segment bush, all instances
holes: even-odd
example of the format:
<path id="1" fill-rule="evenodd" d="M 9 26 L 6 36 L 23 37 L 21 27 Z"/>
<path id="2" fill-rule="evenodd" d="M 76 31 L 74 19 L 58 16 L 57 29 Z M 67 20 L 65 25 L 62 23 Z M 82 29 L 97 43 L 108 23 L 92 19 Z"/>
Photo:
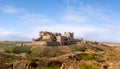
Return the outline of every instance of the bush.
<path id="1" fill-rule="evenodd" d="M 79 47 L 75 45 L 71 45 L 69 46 L 68 46 L 73 52 L 76 51 L 80 51 Z"/>
<path id="2" fill-rule="evenodd" d="M 30 51 L 31 47 L 25 46 L 17 46 L 11 51 L 16 54 L 24 53 L 28 53 Z"/>
<path id="3" fill-rule="evenodd" d="M 3 45 L 0 45 L 0 49 L 1 49 L 6 52 L 9 53 L 11 53 L 15 46 L 11 46 L 5 45 L 1 46 Z"/>
<path id="4" fill-rule="evenodd" d="M 49 57 L 49 50 L 50 52 L 49 48 L 43 47 L 44 48 L 40 47 L 35 47 L 37 48 L 32 49 L 30 53 L 28 53 L 28 57 L 34 58 L 41 57 Z"/>
<path id="5" fill-rule="evenodd" d="M 27 54 L 27 57 L 34 58 L 47 57 L 47 58 L 50 57 L 54 57 L 59 56 L 65 54 L 65 53 L 60 50 L 57 46 L 51 46 L 47 47 L 37 47 L 32 49 L 30 53 Z"/>
<path id="6" fill-rule="evenodd" d="M 60 69 L 60 68 L 62 64 L 62 62 L 57 60 L 50 60 L 46 58 L 41 58 L 43 59 L 34 59 L 29 62 L 29 67 L 28 65 L 29 68 L 27 69 Z"/>
<path id="7" fill-rule="evenodd" d="M 80 51 L 84 52 L 88 49 L 84 46 L 81 46 L 79 47 Z"/>
<path id="8" fill-rule="evenodd" d="M 99 69 L 99 66 L 96 64 L 82 64 L 81 66 L 80 64 L 80 69 Z"/>
<path id="9" fill-rule="evenodd" d="M 108 56 L 112 57 L 116 56 L 116 53 L 114 52 L 108 52 Z"/>
<path id="10" fill-rule="evenodd" d="M 82 53 L 83 54 L 78 54 L 75 56 L 79 57 L 84 60 L 94 60 L 95 58 L 95 54 Z"/>
<path id="11" fill-rule="evenodd" d="M 13 55 L 9 55 L 3 54 L 0 53 L 0 63 L 10 63 L 16 60 L 20 60 L 21 58 L 21 57 Z"/>
<path id="12" fill-rule="evenodd" d="M 62 64 L 62 62 L 58 61 L 50 61 L 49 63 L 48 61 L 46 68 L 44 69 L 60 69 L 60 68 Z"/>

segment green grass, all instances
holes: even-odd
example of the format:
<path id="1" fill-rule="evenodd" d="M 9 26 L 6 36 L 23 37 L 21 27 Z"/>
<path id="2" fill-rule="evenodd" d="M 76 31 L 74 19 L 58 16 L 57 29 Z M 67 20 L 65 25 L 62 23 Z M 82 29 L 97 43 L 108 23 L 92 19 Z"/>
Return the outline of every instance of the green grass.
<path id="1" fill-rule="evenodd" d="M 77 54 L 76 56 L 84 60 L 93 60 L 97 58 L 95 58 L 96 54 L 83 53 L 81 54 Z"/>
<path id="2" fill-rule="evenodd" d="M 59 65 L 53 65 L 45 67 L 45 69 L 60 69 L 61 66 Z"/>
<path id="3" fill-rule="evenodd" d="M 15 46 L 15 43 L 13 42 L 0 42 L 0 49 L 1 49 L 5 50 L 6 48 Z"/>
<path id="4" fill-rule="evenodd" d="M 15 61 L 16 60 L 20 60 L 23 59 L 19 56 L 12 55 L 4 54 L 0 53 L 0 63 L 10 63 Z"/>
<path id="5" fill-rule="evenodd" d="M 0 49 L 4 51 L 4 52 L 11 53 L 12 53 L 13 50 L 15 46 L 11 45 L 13 46 L 5 45 L 0 45 Z"/>
<path id="6" fill-rule="evenodd" d="M 29 67 L 29 69 L 60 69 L 62 64 L 62 62 L 58 61 L 54 61 L 56 60 L 52 61 L 46 58 L 42 59 L 34 59 L 30 62 Z"/>
<path id="7" fill-rule="evenodd" d="M 60 68 L 62 64 L 61 62 L 57 61 L 52 61 L 48 63 L 47 64 L 45 68 L 46 69 L 60 69 Z"/>
<path id="8" fill-rule="evenodd" d="M 31 47 L 27 46 L 26 47 L 24 46 L 16 46 L 16 43 L 18 42 L 0 42 L 0 49 L 1 49 L 8 53 L 13 53 L 17 54 L 22 53 L 26 53 L 30 51 Z"/>
<path id="9" fill-rule="evenodd" d="M 112 57 L 117 56 L 117 53 L 113 52 L 108 52 L 108 56 Z"/>
<path id="10" fill-rule="evenodd" d="M 61 50 L 64 49 L 59 47 L 60 46 L 53 46 L 37 47 L 33 47 L 33 48 L 29 46 L 15 46 L 16 43 L 14 42 L 0 42 L 0 49 L 3 49 L 5 52 L 6 53 L 2 52 L 0 54 L 0 64 L 1 64 L 0 66 L 5 67 L 5 66 L 9 68 L 8 66 L 12 65 L 11 64 L 7 65 L 6 63 L 12 63 L 17 60 L 20 61 L 18 60 L 23 60 L 23 59 L 28 61 L 31 65 L 29 65 L 30 69 L 60 69 L 61 66 L 62 65 L 56 62 L 53 62 L 49 63 L 49 58 L 57 57 L 68 53 L 65 52 Z M 93 61 L 97 63 L 101 63 L 106 62 L 107 57 L 105 56 L 113 57 L 114 59 L 116 58 L 112 56 L 116 56 L 117 57 L 115 52 L 112 51 L 106 46 L 99 45 L 95 44 L 91 44 L 87 43 L 87 44 L 74 45 L 70 45 L 67 47 L 71 49 L 69 53 L 79 51 L 83 53 L 78 54 L 74 55 L 76 56 L 71 59 L 67 59 L 70 61 L 74 61 L 73 59 L 74 59 L 75 58 L 75 63 L 77 63 L 77 61 L 82 61 L 80 60 L 86 61 L 82 63 L 79 64 L 82 64 L 78 66 L 80 66 L 80 69 L 99 69 L 99 65 L 92 63 L 86 63 L 87 60 L 88 61 L 92 62 Z M 15 55 L 19 55 L 21 53 L 25 53 L 27 54 L 26 56 L 28 57 L 24 58 L 19 56 L 15 56 Z M 88 52 L 89 52 L 88 48 L 89 49 L 97 53 L 98 54 L 91 53 L 84 53 L 87 49 L 88 50 Z M 62 61 L 63 63 L 67 61 L 66 60 L 64 61 L 65 60 L 58 59 L 58 61 Z M 101 52 L 99 55 L 99 51 L 100 53 L 102 50 L 104 52 L 108 54 L 101 54 Z M 3 68 L 1 69 L 5 69 L 7 68 Z M 17 66 L 19 66 L 18 64 Z M 38 60 L 35 60 L 36 59 Z M 77 59 L 79 60 L 76 60 Z"/>
<path id="11" fill-rule="evenodd" d="M 37 47 L 32 49 L 30 53 L 27 54 L 27 57 L 30 58 L 38 58 L 47 57 L 47 58 L 51 57 L 55 57 L 65 54 L 65 53 L 61 51 L 58 47 L 59 46 L 53 46 L 51 47 Z"/>
<path id="12" fill-rule="evenodd" d="M 77 47 L 79 46 L 74 45 L 70 45 L 68 46 L 73 52 L 75 51 L 79 51 L 81 50 Z"/>
<path id="13" fill-rule="evenodd" d="M 80 64 L 80 69 L 99 69 L 99 66 L 96 64 L 82 64 L 81 66 Z"/>
<path id="14" fill-rule="evenodd" d="M 56 58 L 58 56 L 62 56 L 60 55 L 66 54 L 59 49 L 61 48 L 56 47 Z"/>
<path id="15" fill-rule="evenodd" d="M 29 46 L 18 46 L 14 47 L 15 48 L 11 51 L 16 54 L 24 53 L 28 53 L 30 51 L 31 47 Z"/>
<path id="16" fill-rule="evenodd" d="M 29 54 L 27 54 L 29 58 L 37 58 L 48 57 L 52 57 L 50 53 L 48 52 L 53 51 L 48 47 L 35 47 L 37 48 L 33 48 Z"/>

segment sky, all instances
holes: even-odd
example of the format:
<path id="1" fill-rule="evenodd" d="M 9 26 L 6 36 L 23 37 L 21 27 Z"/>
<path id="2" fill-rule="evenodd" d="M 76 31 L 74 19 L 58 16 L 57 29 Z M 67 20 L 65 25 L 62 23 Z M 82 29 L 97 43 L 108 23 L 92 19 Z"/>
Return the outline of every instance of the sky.
<path id="1" fill-rule="evenodd" d="M 0 0 L 0 41 L 31 41 L 32 38 L 38 38 L 39 36 L 39 31 L 42 31 L 59 32 L 63 34 L 65 33 L 63 32 L 74 32 L 74 37 L 77 38 L 82 38 L 86 40 L 98 41 L 103 42 L 120 42 L 120 0 Z"/>

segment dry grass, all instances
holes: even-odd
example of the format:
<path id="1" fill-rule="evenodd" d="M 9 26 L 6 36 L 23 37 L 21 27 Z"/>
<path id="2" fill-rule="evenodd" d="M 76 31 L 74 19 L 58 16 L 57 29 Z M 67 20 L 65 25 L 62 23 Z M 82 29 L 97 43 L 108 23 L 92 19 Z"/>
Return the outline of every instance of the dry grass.
<path id="1" fill-rule="evenodd" d="M 120 43 L 116 43 L 108 42 L 103 42 L 104 45 L 112 46 L 112 47 L 116 46 L 120 46 Z"/>

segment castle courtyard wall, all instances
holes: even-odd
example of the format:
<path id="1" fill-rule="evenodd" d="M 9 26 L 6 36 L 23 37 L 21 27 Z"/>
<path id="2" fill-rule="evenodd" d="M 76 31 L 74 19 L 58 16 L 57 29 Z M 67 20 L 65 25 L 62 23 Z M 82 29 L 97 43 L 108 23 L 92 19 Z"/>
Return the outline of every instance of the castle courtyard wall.
<path id="1" fill-rule="evenodd" d="M 53 42 L 41 41 L 37 41 L 32 45 L 39 46 L 60 46 L 60 43 L 58 42 Z"/>
<path id="2" fill-rule="evenodd" d="M 38 46 L 46 46 L 47 45 L 46 41 L 36 41 L 36 43 L 35 41 L 33 45 Z"/>
<path id="3" fill-rule="evenodd" d="M 74 40 L 74 33 L 69 32 L 65 32 L 63 37 L 61 34 L 61 33 L 50 32 L 44 31 L 42 31 L 39 33 L 40 37 L 38 38 L 42 38 L 38 40 L 36 39 L 32 39 L 32 45 L 35 46 L 33 45 L 40 46 L 58 46 L 66 44 L 64 43 L 71 44 L 72 44 Z M 51 40 L 55 37 L 56 41 L 55 39 L 55 42 Z"/>
<path id="4" fill-rule="evenodd" d="M 60 43 L 58 42 L 47 42 L 47 46 L 60 46 Z"/>

